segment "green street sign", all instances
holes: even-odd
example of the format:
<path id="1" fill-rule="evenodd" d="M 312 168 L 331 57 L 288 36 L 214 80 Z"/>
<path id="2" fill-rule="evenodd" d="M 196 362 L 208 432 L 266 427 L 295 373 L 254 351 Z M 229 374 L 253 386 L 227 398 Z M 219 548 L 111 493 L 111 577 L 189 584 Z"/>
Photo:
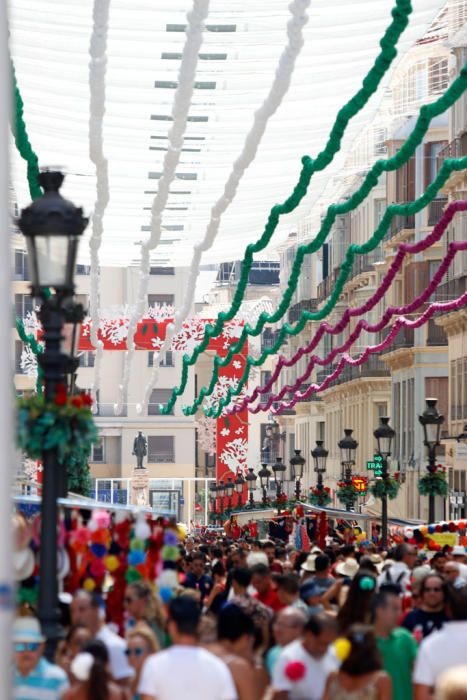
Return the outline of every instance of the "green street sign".
<path id="1" fill-rule="evenodd" d="M 375 476 L 381 476 L 382 474 L 382 457 L 379 455 L 374 455 L 373 460 L 369 461 L 367 461 L 367 470 L 369 471 L 373 471 Z"/>

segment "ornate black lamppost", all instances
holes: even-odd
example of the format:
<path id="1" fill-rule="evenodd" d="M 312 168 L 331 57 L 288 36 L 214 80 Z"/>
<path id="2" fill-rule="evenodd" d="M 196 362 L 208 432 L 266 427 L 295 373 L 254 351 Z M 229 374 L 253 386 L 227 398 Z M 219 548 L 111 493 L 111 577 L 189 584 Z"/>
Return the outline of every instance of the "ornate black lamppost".
<path id="1" fill-rule="evenodd" d="M 263 504 L 267 504 L 268 500 L 267 492 L 269 484 L 269 480 L 271 476 L 271 471 L 268 469 L 266 464 L 262 464 L 262 468 L 259 470 L 258 475 L 260 479 L 260 486 L 262 490 L 262 500 Z"/>
<path id="2" fill-rule="evenodd" d="M 342 479 L 347 487 L 352 485 L 352 468 L 355 463 L 355 456 L 358 446 L 358 442 L 352 437 L 353 429 L 344 429 L 344 437 L 339 441 L 338 446 L 341 451 Z M 353 504 L 350 501 L 346 501 L 346 510 L 351 512 Z"/>
<path id="3" fill-rule="evenodd" d="M 237 504 L 241 506 L 242 504 L 242 500 L 244 489 L 245 483 L 247 483 L 239 471 L 234 482 L 235 487 L 235 491 L 237 495 Z"/>
<path id="4" fill-rule="evenodd" d="M 277 457 L 276 461 L 271 467 L 273 472 L 276 486 L 276 499 L 280 498 L 283 492 L 282 490 L 283 486 L 283 478 L 286 468 L 281 457 Z"/>
<path id="5" fill-rule="evenodd" d="M 224 481 L 221 479 L 218 484 L 217 489 L 217 494 L 219 498 L 220 502 L 220 514 L 222 515 L 224 512 L 224 500 L 226 492 L 225 485 Z"/>
<path id="6" fill-rule="evenodd" d="M 317 474 L 317 488 L 322 495 L 324 488 L 323 480 L 323 476 L 326 471 L 326 464 L 328 455 L 328 451 L 324 447 L 324 442 L 321 440 L 316 440 L 316 447 L 311 451 L 311 455 L 314 461 L 314 470 Z"/>
<path id="7" fill-rule="evenodd" d="M 230 476 L 229 476 L 225 485 L 225 495 L 226 495 L 228 499 L 228 503 L 227 507 L 229 514 L 232 509 L 232 497 L 235 489 L 235 485 Z"/>
<path id="8" fill-rule="evenodd" d="M 301 481 L 303 477 L 304 470 L 304 466 L 306 461 L 301 454 L 301 450 L 294 450 L 295 456 L 290 459 L 291 475 L 291 480 L 295 482 L 295 498 L 298 502 L 300 500 L 301 492 Z"/>
<path id="9" fill-rule="evenodd" d="M 254 472 L 253 468 L 248 468 L 248 472 L 245 478 L 249 495 L 249 505 L 252 509 L 255 505 L 254 498 L 254 492 L 256 488 L 256 484 L 257 478 L 256 474 Z"/>
<path id="10" fill-rule="evenodd" d="M 211 509 L 212 513 L 216 514 L 217 508 L 217 485 L 215 481 L 211 481 L 209 488 L 210 493 Z"/>
<path id="11" fill-rule="evenodd" d="M 75 374 L 78 362 L 63 351 L 63 327 L 75 307 L 72 299 L 75 291 L 74 278 L 79 240 L 88 222 L 81 209 L 63 198 L 59 193 L 64 177 L 61 172 L 42 172 L 38 178 L 44 194 L 21 212 L 18 225 L 26 239 L 32 283 L 31 290 L 34 297 L 42 300 L 39 316 L 43 330 L 44 351 L 37 357 L 43 372 L 45 401 L 54 402 L 58 386 L 65 384 L 67 375 Z M 57 497 L 66 493 L 66 465 L 60 464 L 56 448 L 42 450 L 43 469 L 41 539 L 41 563 L 38 613 L 47 643 L 46 653 L 49 658 L 53 657 L 57 642 L 61 635 L 57 572 Z"/>
<path id="12" fill-rule="evenodd" d="M 426 409 L 418 419 L 421 424 L 424 432 L 424 444 L 427 448 L 428 460 L 428 464 L 427 468 L 429 473 L 434 473 L 436 470 L 436 448 L 440 443 L 440 436 L 442 424 L 444 423 L 444 416 L 437 411 L 437 398 L 426 398 Z M 429 493 L 429 514 L 428 519 L 429 523 L 435 522 L 435 497 L 434 493 Z"/>
<path id="13" fill-rule="evenodd" d="M 377 441 L 377 453 L 382 459 L 381 463 L 382 469 L 381 475 L 383 482 L 387 481 L 389 475 L 388 466 L 388 459 L 391 454 L 392 441 L 395 436 L 395 432 L 389 424 L 389 417 L 381 417 L 379 426 L 374 430 L 374 436 Z M 388 524 L 387 493 L 385 492 L 381 497 L 382 507 L 382 547 L 387 549 L 388 539 Z"/>

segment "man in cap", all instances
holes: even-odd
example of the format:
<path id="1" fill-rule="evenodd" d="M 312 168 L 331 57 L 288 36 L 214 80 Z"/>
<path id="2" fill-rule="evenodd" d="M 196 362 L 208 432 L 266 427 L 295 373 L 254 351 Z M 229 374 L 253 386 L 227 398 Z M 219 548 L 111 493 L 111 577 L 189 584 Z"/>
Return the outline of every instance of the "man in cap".
<path id="1" fill-rule="evenodd" d="M 38 620 L 32 617 L 22 617 L 16 619 L 13 629 L 14 663 L 15 668 L 14 675 L 14 700 L 40 700 L 59 700 L 68 687 L 68 681 L 66 673 L 59 667 L 50 663 L 43 657 L 45 638 L 42 634 Z"/>

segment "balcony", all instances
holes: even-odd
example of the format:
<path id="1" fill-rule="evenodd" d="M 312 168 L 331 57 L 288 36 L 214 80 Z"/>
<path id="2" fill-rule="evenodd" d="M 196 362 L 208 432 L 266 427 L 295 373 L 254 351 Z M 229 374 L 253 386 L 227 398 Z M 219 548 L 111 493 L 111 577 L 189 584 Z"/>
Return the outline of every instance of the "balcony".
<path id="1" fill-rule="evenodd" d="M 437 159 L 438 170 L 441 168 L 445 160 L 449 158 L 459 158 L 467 155 L 467 132 L 461 136 L 456 138 L 452 141 L 443 149 L 439 153 Z"/>
<path id="2" fill-rule="evenodd" d="M 380 262 L 384 259 L 384 255 L 379 245 L 378 248 L 368 254 L 356 256 L 353 264 L 351 273 L 349 277 L 349 280 L 363 273 L 374 271 L 374 264 Z"/>
<path id="3" fill-rule="evenodd" d="M 439 221 L 443 213 L 445 207 L 447 203 L 447 198 L 439 198 L 430 202 L 428 209 L 428 225 L 433 226 Z"/>
<path id="4" fill-rule="evenodd" d="M 336 281 L 338 276 L 339 270 L 337 267 L 332 273 L 328 276 L 318 285 L 317 294 L 317 302 L 319 303 L 325 301 L 330 295 L 335 286 Z"/>
<path id="5" fill-rule="evenodd" d="M 357 366 L 346 365 L 341 373 L 336 379 L 332 381 L 329 387 L 334 387 L 352 381 L 356 379 L 378 377 L 385 377 L 390 376 L 390 371 L 386 364 L 377 356 L 372 356 L 364 364 Z M 335 370 L 337 365 L 335 364 L 317 374 L 317 382 L 320 384 Z"/>
<path id="6" fill-rule="evenodd" d="M 441 301 L 441 302 L 453 300 L 459 297 L 467 291 L 467 270 L 463 275 L 447 281 L 443 284 L 439 285 L 435 295 L 435 301 Z"/>
<path id="7" fill-rule="evenodd" d="M 288 315 L 288 319 L 289 323 L 293 323 L 297 322 L 300 316 L 303 311 L 314 312 L 317 310 L 317 299 L 304 299 L 297 303 L 289 309 Z"/>
<path id="8" fill-rule="evenodd" d="M 401 216 L 397 215 L 392 218 L 391 223 L 390 229 L 387 233 L 384 238 L 385 240 L 389 240 L 396 236 L 402 231 L 406 229 L 414 229 L 415 225 L 415 219 L 414 215 L 406 216 Z"/>
<path id="9" fill-rule="evenodd" d="M 279 331 L 271 331 L 270 329 L 266 329 L 261 336 L 261 352 L 271 349 L 274 345 L 278 337 Z"/>
<path id="10" fill-rule="evenodd" d="M 448 339 L 445 332 L 443 328 L 437 325 L 434 318 L 433 318 L 428 321 L 427 331 L 427 335 L 426 344 L 431 347 L 436 346 L 448 346 Z"/>
<path id="11" fill-rule="evenodd" d="M 320 395 L 315 392 L 314 391 L 311 395 L 306 398 L 300 399 L 299 402 L 300 403 L 318 402 L 322 400 L 320 396 Z M 310 383 L 304 383 L 300 385 L 300 392 L 303 393 L 310 387 Z"/>
<path id="12" fill-rule="evenodd" d="M 414 346 L 414 329 L 409 327 L 402 327 L 399 331 L 389 347 L 383 352 L 391 352 L 398 349 L 405 348 L 409 348 Z M 385 340 L 391 331 L 391 327 L 388 327 L 379 333 L 379 342 Z"/>

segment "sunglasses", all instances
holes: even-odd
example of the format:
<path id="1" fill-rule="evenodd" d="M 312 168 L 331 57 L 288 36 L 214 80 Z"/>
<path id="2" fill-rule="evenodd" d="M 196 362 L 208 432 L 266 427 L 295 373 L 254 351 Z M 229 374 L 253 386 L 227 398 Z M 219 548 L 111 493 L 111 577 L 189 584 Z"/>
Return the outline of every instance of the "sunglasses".
<path id="1" fill-rule="evenodd" d="M 142 656 L 145 652 L 146 650 L 140 647 L 135 647 L 134 649 L 128 648 L 124 651 L 127 656 L 131 656 L 133 655 L 137 657 L 138 657 Z"/>
<path id="2" fill-rule="evenodd" d="M 28 642 L 26 643 L 16 643 L 14 646 L 15 652 L 33 652 L 38 650 L 40 646 L 40 643 L 34 642 Z"/>
<path id="3" fill-rule="evenodd" d="M 127 603 L 131 603 L 135 601 L 136 599 L 136 598 L 129 596 L 125 596 L 124 598 L 124 602 Z"/>
<path id="4" fill-rule="evenodd" d="M 441 592 L 442 590 L 442 588 L 438 587 L 430 587 L 432 588 L 426 587 L 428 588 L 424 588 L 423 592 Z"/>

